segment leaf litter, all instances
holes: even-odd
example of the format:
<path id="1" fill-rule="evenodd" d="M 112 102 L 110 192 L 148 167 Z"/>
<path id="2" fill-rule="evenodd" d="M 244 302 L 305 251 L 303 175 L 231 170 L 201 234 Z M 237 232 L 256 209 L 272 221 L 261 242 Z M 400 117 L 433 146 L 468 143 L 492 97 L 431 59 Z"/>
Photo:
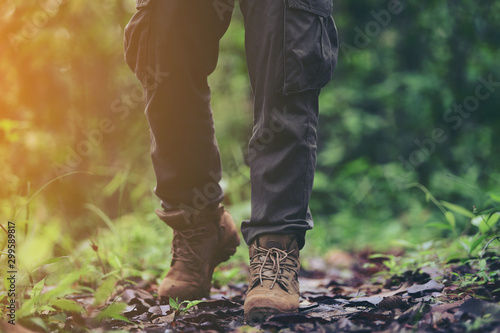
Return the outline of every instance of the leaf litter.
<path id="1" fill-rule="evenodd" d="M 357 332 L 491 332 L 500 333 L 500 289 L 497 281 L 470 288 L 464 288 L 453 282 L 453 276 L 433 267 L 426 267 L 384 279 L 374 278 L 374 274 L 384 269 L 375 258 L 370 269 L 366 269 L 358 263 L 372 260 L 364 253 L 344 256 L 341 267 L 336 267 L 326 260 L 320 263 L 321 259 L 314 259 L 315 270 L 302 270 L 299 277 L 301 285 L 301 301 L 298 313 L 275 315 L 256 323 L 245 323 L 242 308 L 247 287 L 244 283 L 230 284 L 212 289 L 211 298 L 195 305 L 187 302 L 179 304 L 156 298 L 157 285 L 143 280 L 134 283 L 121 281 L 116 287 L 116 291 L 108 300 L 109 305 L 123 302 L 125 306 L 121 313 L 124 319 L 105 319 L 99 322 L 80 314 L 72 313 L 66 322 L 63 331 L 84 332 L 86 328 L 93 327 L 93 332 L 124 331 L 140 333 L 145 332 L 265 332 Z M 87 309 L 93 309 L 88 295 L 72 295 L 71 299 Z M 468 271 L 465 267 L 455 266 L 453 272 Z M 23 324 L 29 333 L 34 328 Z M 94 316 L 98 311 L 86 311 Z"/>

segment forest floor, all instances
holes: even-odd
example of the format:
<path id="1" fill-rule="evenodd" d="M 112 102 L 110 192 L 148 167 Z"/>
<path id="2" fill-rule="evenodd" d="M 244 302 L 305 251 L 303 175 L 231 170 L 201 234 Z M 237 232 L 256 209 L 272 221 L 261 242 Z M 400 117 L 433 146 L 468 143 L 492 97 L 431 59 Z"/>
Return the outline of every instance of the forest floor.
<path id="1" fill-rule="evenodd" d="M 429 266 L 406 272 L 398 276 L 392 276 L 383 263 L 388 258 L 371 256 L 368 252 L 352 254 L 338 251 L 330 254 L 327 259 L 309 259 L 307 266 L 311 268 L 300 272 L 301 301 L 298 313 L 271 316 L 257 323 L 245 323 L 242 308 L 247 285 L 238 283 L 212 287 L 211 299 L 198 303 L 194 302 L 178 304 L 171 301 L 164 304 L 155 298 L 156 284 L 136 278 L 119 282 L 107 303 L 120 302 L 126 304 L 126 308 L 121 310 L 122 319 L 106 319 L 97 323 L 90 313 L 94 295 L 73 295 L 72 300 L 84 306 L 88 304 L 87 315 L 71 314 L 56 331 L 71 332 L 104 332 L 112 331 L 139 332 L 263 332 L 471 332 L 500 332 L 500 282 L 480 283 L 473 268 L 459 263 L 447 265 L 441 269 Z M 25 328 L 17 324 L 15 329 L 11 326 L 7 332 L 25 332 L 42 331 L 29 324 Z M 494 256 L 487 261 L 491 269 L 498 270 L 500 265 Z M 219 270 L 236 269 L 230 265 Z M 248 269 L 242 263 L 240 270 Z"/>

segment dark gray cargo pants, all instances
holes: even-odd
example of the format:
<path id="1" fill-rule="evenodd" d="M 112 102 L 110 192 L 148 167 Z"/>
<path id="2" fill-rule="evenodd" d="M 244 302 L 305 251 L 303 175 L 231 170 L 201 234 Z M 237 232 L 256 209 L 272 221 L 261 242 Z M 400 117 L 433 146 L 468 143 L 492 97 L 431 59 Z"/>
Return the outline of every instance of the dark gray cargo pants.
<path id="1" fill-rule="evenodd" d="M 330 80 L 337 61 L 337 33 L 332 16 L 332 0 L 240 0 L 240 6 L 245 20 L 247 61 L 254 102 L 254 121 L 253 134 L 249 144 L 249 160 L 251 172 L 251 219 L 242 223 L 242 233 L 248 245 L 257 235 L 268 233 L 296 233 L 301 247 L 304 243 L 305 232 L 314 225 L 308 207 L 315 170 L 318 115 L 318 98 L 321 88 Z M 222 200 L 223 194 L 219 184 L 221 173 L 221 161 L 215 137 L 207 78 L 215 69 L 218 57 L 219 41 L 229 26 L 234 0 L 137 0 L 137 11 L 125 29 L 125 59 L 143 85 L 146 97 L 146 113 L 151 131 L 151 153 L 157 180 L 156 192 L 165 209 L 183 208 L 195 213 Z"/>

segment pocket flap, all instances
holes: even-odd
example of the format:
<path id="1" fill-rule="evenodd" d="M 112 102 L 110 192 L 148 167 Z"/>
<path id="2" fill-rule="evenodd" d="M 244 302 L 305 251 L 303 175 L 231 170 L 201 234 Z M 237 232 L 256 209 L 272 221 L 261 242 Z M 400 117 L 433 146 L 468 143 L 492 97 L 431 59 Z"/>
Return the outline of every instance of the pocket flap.
<path id="1" fill-rule="evenodd" d="M 288 0 L 288 6 L 291 8 L 303 10 L 325 17 L 331 16 L 333 9 L 333 0 Z"/>
<path id="2" fill-rule="evenodd" d="M 136 0 L 136 9 L 137 9 L 148 6 L 150 4 L 151 0 Z"/>

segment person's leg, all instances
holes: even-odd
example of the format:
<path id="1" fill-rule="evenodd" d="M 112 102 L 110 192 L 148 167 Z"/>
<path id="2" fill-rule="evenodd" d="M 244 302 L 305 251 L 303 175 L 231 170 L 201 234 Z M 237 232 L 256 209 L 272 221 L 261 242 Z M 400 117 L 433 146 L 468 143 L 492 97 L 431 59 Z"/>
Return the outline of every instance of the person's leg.
<path id="1" fill-rule="evenodd" d="M 318 98 L 320 90 L 330 79 L 336 63 L 337 41 L 336 31 L 331 15 L 332 5 L 330 0 L 292 0 L 286 1 L 264 0 L 257 1 L 241 0 L 241 7 L 245 18 L 247 59 L 254 99 L 254 127 L 249 146 L 249 159 L 251 171 L 252 195 L 252 208 L 250 221 L 243 221 L 242 232 L 248 245 L 259 235 L 269 233 L 293 233 L 298 236 L 299 247 L 303 247 L 305 231 L 312 228 L 312 219 L 308 209 L 315 168 L 318 115 Z"/>
<path id="2" fill-rule="evenodd" d="M 251 279 L 245 305 L 246 319 L 252 319 L 251 312 L 260 311 L 264 313 L 296 311 L 298 306 L 298 250 L 303 247 L 306 230 L 311 229 L 313 225 L 308 206 L 315 170 L 318 115 L 318 99 L 320 90 L 330 79 L 336 64 L 337 56 L 337 37 L 335 25 L 331 16 L 332 6 L 331 0 L 287 0 L 283 1 L 267 0 L 241 0 L 241 8 L 245 19 L 247 59 L 254 99 L 254 127 L 249 146 L 249 159 L 251 171 L 252 199 L 251 219 L 242 223 L 242 234 L 250 247 L 251 265 Z M 275 272 L 274 262 L 281 262 L 282 272 Z M 260 260 L 264 254 L 269 263 Z"/>
<path id="3" fill-rule="evenodd" d="M 222 200 L 223 194 L 219 184 L 221 173 L 220 155 L 215 137 L 210 100 L 210 89 L 206 79 L 214 70 L 218 59 L 219 41 L 227 28 L 231 17 L 231 11 L 220 13 L 212 1 L 198 0 L 139 0 L 138 11 L 131 20 L 126 29 L 126 60 L 144 86 L 146 101 L 146 113 L 151 131 L 151 153 L 157 180 L 156 193 L 165 209 L 180 208 L 201 210 L 209 206 L 216 206 Z"/>
<path id="4" fill-rule="evenodd" d="M 157 181 L 155 192 L 162 202 L 163 210 L 157 210 L 158 216 L 174 230 L 172 266 L 158 291 L 159 297 L 173 297 L 181 300 L 208 297 L 214 267 L 234 253 L 239 242 L 237 230 L 230 216 L 219 204 L 222 200 L 223 194 L 219 184 L 221 173 L 220 155 L 215 137 L 207 78 L 215 68 L 218 56 L 219 41 L 229 25 L 232 6 L 227 3 L 223 13 L 212 1 L 200 0 L 137 0 L 138 10 L 125 29 L 125 54 L 127 62 L 143 85 L 146 99 L 146 115 L 151 129 L 151 154 Z"/>

